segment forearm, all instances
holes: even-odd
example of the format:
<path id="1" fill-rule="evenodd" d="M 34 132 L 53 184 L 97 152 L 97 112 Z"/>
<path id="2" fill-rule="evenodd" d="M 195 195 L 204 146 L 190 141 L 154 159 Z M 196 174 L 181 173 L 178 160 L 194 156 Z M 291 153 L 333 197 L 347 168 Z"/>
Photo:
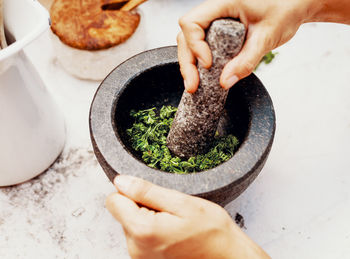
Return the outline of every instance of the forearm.
<path id="1" fill-rule="evenodd" d="M 308 10 L 308 14 L 304 22 L 332 22 L 339 23 L 350 24 L 350 0 L 310 0 L 310 4 Z"/>

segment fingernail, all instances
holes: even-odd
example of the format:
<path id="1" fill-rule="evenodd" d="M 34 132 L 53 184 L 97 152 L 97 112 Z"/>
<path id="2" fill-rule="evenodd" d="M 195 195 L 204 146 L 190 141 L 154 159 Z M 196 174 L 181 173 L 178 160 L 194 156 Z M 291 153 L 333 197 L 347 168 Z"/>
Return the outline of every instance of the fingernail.
<path id="1" fill-rule="evenodd" d="M 119 192 L 123 193 L 127 193 L 131 186 L 133 181 L 133 178 L 129 176 L 125 175 L 118 175 L 114 180 L 114 184 L 117 188 Z"/>
<path id="2" fill-rule="evenodd" d="M 230 88 L 239 81 L 239 78 L 235 75 L 232 76 L 225 79 L 227 80 L 224 80 L 223 84 L 223 88 L 225 89 L 229 89 Z"/>

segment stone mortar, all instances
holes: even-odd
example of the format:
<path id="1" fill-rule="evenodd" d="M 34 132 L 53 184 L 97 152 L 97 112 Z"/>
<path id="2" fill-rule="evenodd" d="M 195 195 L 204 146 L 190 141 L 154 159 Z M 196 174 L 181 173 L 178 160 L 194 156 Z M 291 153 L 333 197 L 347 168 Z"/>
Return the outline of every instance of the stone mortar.
<path id="1" fill-rule="evenodd" d="M 244 191 L 260 172 L 268 156 L 273 141 L 275 129 L 275 116 L 272 102 L 266 90 L 258 78 L 253 74 L 237 83 L 229 92 L 225 106 L 224 112 L 228 120 L 223 124 L 227 133 L 231 133 L 238 137 L 240 144 L 239 148 L 231 159 L 212 169 L 198 173 L 184 175 L 174 174 L 151 168 L 142 162 L 140 154 L 132 149 L 131 144 L 125 131 L 130 128 L 133 122 L 129 115 L 131 109 L 142 109 L 170 104 L 177 106 L 180 101 L 183 90 L 183 80 L 179 70 L 176 47 L 165 47 L 144 52 L 133 57 L 120 65 L 108 75 L 98 88 L 91 106 L 89 119 L 91 139 L 96 157 L 111 182 L 117 174 L 127 174 L 142 178 L 164 187 L 205 198 L 224 206 Z"/>
<path id="2" fill-rule="evenodd" d="M 219 119 L 221 118 L 228 93 L 228 90 L 223 89 L 220 85 L 220 75 L 225 65 L 234 57 L 238 54 L 242 47 L 245 37 L 245 28 L 243 24 L 232 19 L 221 19 L 213 21 L 206 33 L 206 40 L 212 53 L 212 66 L 208 69 L 197 64 L 200 80 L 198 89 L 195 93 L 191 94 L 186 91 L 183 94 L 172 126 L 167 138 L 167 146 L 176 156 L 189 158 L 208 151 L 208 148 L 212 142 L 218 126 Z"/>

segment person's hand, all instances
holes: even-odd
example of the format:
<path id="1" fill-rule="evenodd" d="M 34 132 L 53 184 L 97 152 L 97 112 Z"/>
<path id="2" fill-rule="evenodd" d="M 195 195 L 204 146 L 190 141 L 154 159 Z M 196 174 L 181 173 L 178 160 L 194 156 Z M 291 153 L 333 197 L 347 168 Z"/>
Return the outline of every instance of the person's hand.
<path id="1" fill-rule="evenodd" d="M 208 68 L 211 66 L 212 58 L 209 47 L 205 41 L 205 29 L 209 27 L 210 23 L 214 20 L 219 18 L 230 17 L 238 19 L 245 25 L 247 32 L 245 44 L 239 54 L 225 66 L 220 78 L 220 83 L 223 88 L 228 89 L 238 81 L 252 73 L 265 53 L 281 45 L 291 39 L 299 27 L 310 14 L 310 0 L 291 0 L 285 1 L 267 0 L 263 1 L 259 0 L 207 0 L 178 20 L 182 30 L 177 37 L 178 45 L 178 57 L 182 75 L 183 76 L 186 90 L 191 93 L 195 92 L 199 83 L 199 78 L 196 64 L 197 60 L 203 67 Z"/>
<path id="2" fill-rule="evenodd" d="M 111 213 L 122 225 L 125 233 L 130 256 L 134 259 L 147 259 L 198 258 L 202 259 L 237 258 L 269 258 L 267 254 L 247 237 L 232 220 L 225 210 L 220 206 L 206 200 L 161 187 L 135 177 L 120 175 L 115 178 L 114 183 L 118 192 L 110 195 L 106 201 L 106 207 Z"/>

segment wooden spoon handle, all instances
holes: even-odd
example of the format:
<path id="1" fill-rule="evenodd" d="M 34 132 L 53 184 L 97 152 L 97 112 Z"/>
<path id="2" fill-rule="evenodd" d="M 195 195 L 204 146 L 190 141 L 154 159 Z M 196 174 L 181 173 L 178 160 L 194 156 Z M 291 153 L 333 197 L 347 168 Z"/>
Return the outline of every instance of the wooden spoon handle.
<path id="1" fill-rule="evenodd" d="M 129 2 L 129 0 L 101 0 L 101 8 L 104 10 L 120 10 L 123 6 Z"/>
<path id="2" fill-rule="evenodd" d="M 123 6 L 120 10 L 123 11 L 130 11 L 135 8 L 147 0 L 130 0 L 128 3 Z"/>
<path id="3" fill-rule="evenodd" d="M 0 0 L 0 49 L 2 49 L 6 47 L 7 47 L 7 43 L 6 41 L 4 29 L 3 14 L 3 0 Z"/>
<path id="4" fill-rule="evenodd" d="M 113 4 L 118 3 L 124 3 L 129 1 L 127 0 L 101 0 L 101 5 Z"/>

